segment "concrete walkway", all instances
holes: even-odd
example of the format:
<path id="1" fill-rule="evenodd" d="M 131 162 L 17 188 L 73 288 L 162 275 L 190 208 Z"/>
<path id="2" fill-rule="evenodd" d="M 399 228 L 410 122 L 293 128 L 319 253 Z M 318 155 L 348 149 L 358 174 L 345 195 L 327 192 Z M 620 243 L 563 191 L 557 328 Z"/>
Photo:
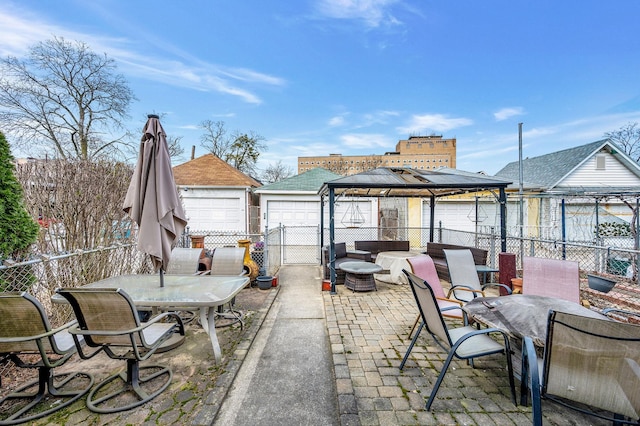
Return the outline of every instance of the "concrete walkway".
<path id="1" fill-rule="evenodd" d="M 280 271 L 279 280 L 282 284 L 280 291 L 258 333 L 213 423 L 217 425 L 333 425 L 340 424 L 338 413 L 334 372 L 320 283 L 319 269 L 306 266 L 288 266 Z"/>

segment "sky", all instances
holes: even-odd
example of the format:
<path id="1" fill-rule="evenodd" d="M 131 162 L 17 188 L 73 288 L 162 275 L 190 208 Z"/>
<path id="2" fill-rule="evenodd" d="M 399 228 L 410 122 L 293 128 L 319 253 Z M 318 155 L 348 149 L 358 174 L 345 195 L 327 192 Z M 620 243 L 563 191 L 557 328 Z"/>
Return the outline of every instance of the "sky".
<path id="1" fill-rule="evenodd" d="M 334 154 L 350 155 L 382 154 L 394 150 L 397 142 L 412 135 L 437 135 L 457 139 L 457 169 L 493 174 L 519 157 L 518 123 L 522 123 L 522 156 L 532 157 L 593 142 L 627 124 L 640 121 L 640 3 L 636 0 L 540 0 L 536 1 L 326 0 L 267 1 L 263 0 L 100 0 L 0 0 L 0 56 L 24 56 L 29 46 L 56 36 L 84 42 L 95 52 L 109 55 L 137 98 L 131 105 L 127 127 L 141 131 L 148 113 L 161 114 L 163 127 L 170 136 L 180 137 L 186 154 L 173 165 L 188 160 L 194 145 L 196 157 L 207 153 L 200 143 L 202 120 L 223 121 L 228 131 L 254 132 L 264 137 L 267 150 L 260 155 L 259 170 L 280 161 L 297 173 L 297 157 Z"/>

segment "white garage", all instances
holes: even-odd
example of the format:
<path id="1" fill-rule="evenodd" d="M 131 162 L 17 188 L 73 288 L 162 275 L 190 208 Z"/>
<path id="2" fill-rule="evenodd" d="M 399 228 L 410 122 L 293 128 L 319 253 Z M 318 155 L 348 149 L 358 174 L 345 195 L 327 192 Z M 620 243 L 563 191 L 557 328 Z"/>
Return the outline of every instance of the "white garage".
<path id="1" fill-rule="evenodd" d="M 187 215 L 189 231 L 193 233 L 210 232 L 228 232 L 251 233 L 251 214 L 256 209 L 252 190 L 260 186 L 259 182 L 236 169 L 212 154 L 207 154 L 173 168 L 174 178 Z"/>

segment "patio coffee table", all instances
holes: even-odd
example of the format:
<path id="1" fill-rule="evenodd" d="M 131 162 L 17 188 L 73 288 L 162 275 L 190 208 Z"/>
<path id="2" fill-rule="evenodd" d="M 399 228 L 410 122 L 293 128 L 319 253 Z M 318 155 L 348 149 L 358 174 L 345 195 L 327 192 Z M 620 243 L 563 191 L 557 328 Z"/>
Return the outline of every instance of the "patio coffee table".
<path id="1" fill-rule="evenodd" d="M 140 275 L 130 275 L 116 276 L 82 286 L 88 288 L 121 288 L 129 295 L 136 306 L 168 309 L 179 308 L 194 308 L 200 310 L 200 322 L 210 338 L 216 363 L 220 363 L 222 359 L 221 349 L 217 336 L 215 326 L 216 308 L 230 302 L 249 282 L 249 277 L 243 276 L 180 275 L 164 275 L 164 287 L 160 287 L 160 278 L 158 274 L 142 274 Z M 51 300 L 56 303 L 67 303 L 66 299 L 56 293 Z"/>
<path id="2" fill-rule="evenodd" d="M 354 291 L 366 291 L 377 290 L 376 284 L 373 274 L 382 270 L 382 267 L 376 264 L 369 262 L 345 262 L 340 265 L 340 269 L 346 272 L 345 281 L 345 287 Z"/>

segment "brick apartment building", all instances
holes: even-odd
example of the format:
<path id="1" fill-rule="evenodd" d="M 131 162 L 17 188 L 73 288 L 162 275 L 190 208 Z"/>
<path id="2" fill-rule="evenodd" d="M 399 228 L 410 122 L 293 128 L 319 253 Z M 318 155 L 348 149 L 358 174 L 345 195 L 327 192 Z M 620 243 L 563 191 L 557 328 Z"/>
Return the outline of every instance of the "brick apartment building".
<path id="1" fill-rule="evenodd" d="M 340 154 L 330 154 L 326 156 L 318 156 L 298 157 L 298 174 L 320 167 L 342 175 L 353 175 L 371 169 L 379 167 L 404 167 L 427 170 L 432 170 L 441 167 L 456 168 L 456 138 L 443 139 L 442 135 L 433 135 L 431 136 L 411 136 L 406 140 L 401 140 L 397 143 L 395 152 L 387 152 L 382 155 L 373 154 L 369 155 L 344 156 Z"/>

